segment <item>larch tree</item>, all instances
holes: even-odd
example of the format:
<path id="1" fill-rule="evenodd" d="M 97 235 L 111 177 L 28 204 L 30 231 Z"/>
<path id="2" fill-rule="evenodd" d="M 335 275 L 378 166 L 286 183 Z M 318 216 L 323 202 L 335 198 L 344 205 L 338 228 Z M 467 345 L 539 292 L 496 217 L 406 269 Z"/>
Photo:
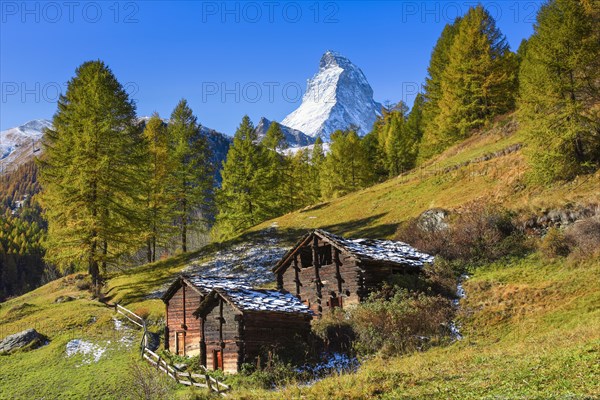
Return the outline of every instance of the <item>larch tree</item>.
<path id="1" fill-rule="evenodd" d="M 269 176 L 266 159 L 262 146 L 256 144 L 257 136 L 249 116 L 244 116 L 234 136 L 233 143 L 230 147 L 221 172 L 222 184 L 217 193 L 218 212 L 217 217 L 216 232 L 225 237 L 233 235 L 271 217 L 272 204 L 269 204 L 269 196 L 264 195 L 269 185 Z"/>
<path id="2" fill-rule="evenodd" d="M 371 182 L 371 176 L 372 172 L 368 164 L 368 160 L 365 152 L 361 145 L 361 140 L 357 133 L 355 128 L 351 128 L 345 131 L 338 130 L 331 135 L 330 150 L 325 159 L 321 167 L 321 181 L 322 195 L 326 198 L 333 198 L 342 196 L 365 187 Z"/>
<path id="3" fill-rule="evenodd" d="M 573 0 L 553 0 L 543 6 L 539 11 L 533 34 L 527 43 L 519 73 L 520 90 L 518 104 L 518 114 L 520 126 L 530 139 L 529 154 L 535 177 L 541 182 L 547 183 L 561 179 L 570 179 L 578 174 L 595 170 L 600 164 L 600 14 L 597 1 Z"/>
<path id="4" fill-rule="evenodd" d="M 446 24 L 432 51 L 428 68 L 427 70 L 428 74 L 425 81 L 424 88 L 424 107 L 423 114 L 425 129 L 425 138 L 419 153 L 420 159 L 426 159 L 437 152 L 440 147 L 439 139 L 437 136 L 438 128 L 435 124 L 439 111 L 439 102 L 442 96 L 442 81 L 444 72 L 449 62 L 451 48 L 457 35 L 461 17 L 457 17 L 451 24 Z"/>
<path id="5" fill-rule="evenodd" d="M 173 160 L 171 156 L 167 126 L 155 112 L 146 123 L 143 133 L 146 155 L 145 180 L 144 178 L 145 196 L 147 206 L 146 213 L 147 258 L 148 262 L 156 261 L 157 245 L 165 246 L 167 240 L 174 234 L 172 224 L 174 219 L 173 198 L 174 181 L 173 176 Z"/>
<path id="6" fill-rule="evenodd" d="M 173 165 L 172 176 L 174 180 L 173 203 L 180 240 L 180 245 L 183 252 L 188 252 L 188 238 L 191 228 L 197 229 L 201 223 L 207 224 L 208 218 L 212 213 L 213 201 L 214 177 L 212 163 L 212 157 L 206 138 L 201 133 L 201 128 L 186 100 L 182 98 L 171 114 L 168 126 L 168 133 L 171 144 L 170 152 Z"/>
<path id="7" fill-rule="evenodd" d="M 442 93 L 438 103 L 439 112 L 434 121 L 444 147 L 469 136 L 473 130 L 482 126 L 495 116 L 513 109 L 516 94 L 517 58 L 510 50 L 504 36 L 496 26 L 495 21 L 482 5 L 470 9 L 459 23 L 458 30 L 451 46 L 447 65 L 442 74 L 441 87 Z"/>
<path id="8" fill-rule="evenodd" d="M 271 208 L 270 214 L 275 215 L 279 215 L 292 210 L 293 205 L 291 205 L 288 198 L 290 182 L 287 172 L 289 168 L 288 159 L 280 153 L 287 145 L 285 138 L 280 126 L 277 122 L 272 122 L 267 131 L 265 137 L 262 142 L 263 149 L 258 149 L 265 152 L 267 181 L 264 193 Z"/>
<path id="9" fill-rule="evenodd" d="M 140 142 L 140 130 L 136 121 L 135 105 L 109 68 L 101 61 L 88 61 L 78 67 L 75 75 L 68 83 L 66 93 L 58 99 L 58 109 L 53 118 L 53 129 L 47 131 L 44 140 L 45 155 L 40 163 L 40 178 L 42 185 L 41 201 L 45 210 L 44 215 L 48 223 L 48 235 L 46 245 L 46 258 L 64 270 L 72 267 L 87 269 L 96 288 L 101 284 L 101 269 L 124 253 L 138 248 L 141 243 L 140 223 L 141 219 L 139 182 L 141 161 Z"/>

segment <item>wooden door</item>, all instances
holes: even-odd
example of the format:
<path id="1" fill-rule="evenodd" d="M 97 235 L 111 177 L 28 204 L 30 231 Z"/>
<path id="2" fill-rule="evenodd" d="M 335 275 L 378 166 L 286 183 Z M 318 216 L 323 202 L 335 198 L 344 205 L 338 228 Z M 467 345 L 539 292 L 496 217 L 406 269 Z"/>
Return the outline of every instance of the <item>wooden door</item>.
<path id="1" fill-rule="evenodd" d="M 176 354 L 184 356 L 185 354 L 185 333 L 183 332 L 177 332 L 176 337 Z"/>
<path id="2" fill-rule="evenodd" d="M 331 296 L 329 301 L 329 305 L 331 309 L 333 309 L 337 307 L 343 308 L 342 299 L 342 297 L 332 296 Z"/>
<path id="3" fill-rule="evenodd" d="M 213 370 L 223 370 L 223 354 L 222 350 L 213 350 Z"/>

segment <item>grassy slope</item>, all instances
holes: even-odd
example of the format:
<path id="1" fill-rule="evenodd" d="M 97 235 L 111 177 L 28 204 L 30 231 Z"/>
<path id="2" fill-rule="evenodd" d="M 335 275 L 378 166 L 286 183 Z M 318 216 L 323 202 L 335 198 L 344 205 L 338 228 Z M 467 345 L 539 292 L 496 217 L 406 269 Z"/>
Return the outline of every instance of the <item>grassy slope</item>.
<path id="1" fill-rule="evenodd" d="M 485 134 L 475 136 L 451 148 L 413 172 L 387 181 L 383 183 L 301 211 L 291 213 L 260 225 L 254 229 L 261 229 L 275 223 L 283 233 L 289 232 L 297 235 L 297 231 L 320 227 L 342 234 L 358 237 L 393 237 L 400 223 L 418 215 L 425 210 L 435 207 L 454 209 L 468 202 L 480 200 L 495 201 L 513 209 L 533 212 L 570 203 L 600 203 L 600 172 L 594 175 L 582 177 L 572 182 L 555 185 L 551 188 L 533 187 L 526 185 L 526 173 L 528 169 L 522 154 L 526 149 L 484 162 L 470 164 L 447 173 L 442 172 L 444 168 L 456 165 L 508 147 L 513 144 L 523 142 L 522 136 L 514 132 L 515 126 L 510 118 L 500 121 Z"/>
<path id="2" fill-rule="evenodd" d="M 358 374 L 323 381 L 313 388 L 288 390 L 286 396 L 359 398 L 376 394 L 389 398 L 429 396 L 478 398 L 482 395 L 499 394 L 512 397 L 529 389 L 533 393 L 600 393 L 597 384 L 590 377 L 599 375 L 597 360 L 599 341 L 599 262 L 576 266 L 551 264 L 533 258 L 477 271 L 467 285 L 469 296 L 465 305 L 474 309 L 473 316 L 465 320 L 466 340 L 449 347 L 398 359 L 369 361 Z M 351 236 L 393 237 L 399 223 L 432 207 L 456 208 L 467 202 L 480 199 L 494 199 L 512 208 L 532 211 L 577 202 L 600 202 L 600 173 L 550 188 L 533 188 L 523 185 L 525 165 L 521 151 L 445 173 L 439 170 L 507 147 L 522 140 L 512 129 L 511 121 L 503 120 L 487 134 L 476 136 L 452 148 L 419 170 L 365 190 L 301 211 L 288 214 L 253 229 L 245 237 L 276 222 L 279 234 L 292 241 L 309 228 L 320 227 Z M 79 358 L 65 358 L 65 344 L 73 338 L 88 338 L 100 343 L 115 339 L 111 310 L 101 306 L 71 284 L 60 280 L 0 305 L 0 337 L 31 327 L 50 337 L 51 344 L 33 352 L 0 357 L 0 398 L 56 397 L 83 398 L 92 387 L 96 398 L 118 398 L 119 379 L 127 375 L 127 365 L 136 355 L 135 346 L 129 350 L 113 346 L 98 363 L 76 367 Z M 208 258 L 220 244 L 211 246 L 199 253 L 172 258 L 112 276 L 107 288 L 111 301 L 119 301 L 134 310 L 145 308 L 153 320 L 164 315 L 161 300 L 147 300 L 145 296 L 167 283 L 191 258 Z M 282 394 L 238 392 L 239 397 L 278 397 Z M 68 294 L 81 299 L 61 304 L 53 302 L 61 294 Z M 25 303 L 33 305 L 21 311 L 13 311 Z"/>

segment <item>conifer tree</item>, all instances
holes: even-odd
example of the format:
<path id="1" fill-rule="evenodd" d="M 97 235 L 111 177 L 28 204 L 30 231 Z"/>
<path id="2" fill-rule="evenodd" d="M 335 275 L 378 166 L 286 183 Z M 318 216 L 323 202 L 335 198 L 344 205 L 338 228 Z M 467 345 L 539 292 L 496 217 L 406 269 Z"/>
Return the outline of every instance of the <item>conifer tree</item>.
<path id="1" fill-rule="evenodd" d="M 534 33 L 527 43 L 519 75 L 520 89 L 518 112 L 520 126 L 530 137 L 530 155 L 536 178 L 542 182 L 550 182 L 559 179 L 569 179 L 580 173 L 596 169 L 600 163 L 600 23 L 599 8 L 592 5 L 593 1 L 575 0 L 552 0 L 540 9 L 534 29 Z"/>
<path id="2" fill-rule="evenodd" d="M 320 136 L 316 138 L 310 157 L 310 165 L 309 163 L 310 177 L 307 185 L 309 193 L 310 204 L 314 204 L 320 201 L 322 197 L 321 190 L 321 176 L 320 174 L 321 168 L 325 159 L 325 154 L 321 137 Z"/>
<path id="3" fill-rule="evenodd" d="M 162 120 L 157 113 L 154 113 L 147 123 L 143 132 L 144 141 L 146 152 L 145 196 L 147 204 L 146 230 L 147 242 L 147 256 L 148 262 L 156 262 L 156 245 L 165 245 L 167 240 L 172 234 L 172 223 L 174 219 L 173 208 L 173 161 L 171 157 L 169 138 L 166 124 Z"/>
<path id="4" fill-rule="evenodd" d="M 267 181 L 265 189 L 266 201 L 271 204 L 271 209 L 270 213 L 274 215 L 279 215 L 292 210 L 293 206 L 289 202 L 289 198 L 287 198 L 290 183 L 289 176 L 286 176 L 286 170 L 289 169 L 287 158 L 279 153 L 287 147 L 285 137 L 278 123 L 272 122 L 267 131 L 264 139 L 261 144 L 265 149 L 258 149 L 265 152 Z"/>
<path id="5" fill-rule="evenodd" d="M 386 167 L 384 147 L 386 147 L 379 142 L 380 131 L 384 129 L 384 125 L 374 125 L 373 130 L 362 138 L 362 144 L 369 167 L 372 169 L 374 182 L 382 182 L 388 177 L 389 173 Z"/>
<path id="6" fill-rule="evenodd" d="M 371 170 L 368 165 L 368 161 L 360 140 L 355 128 L 351 128 L 345 131 L 338 130 L 331 135 L 330 152 L 326 157 L 321 167 L 321 181 L 322 193 L 325 198 L 339 197 L 365 187 L 371 182 Z"/>
<path id="7" fill-rule="evenodd" d="M 109 68 L 101 61 L 89 61 L 78 67 L 75 76 L 68 83 L 66 93 L 59 98 L 58 109 L 53 118 L 53 128 L 45 134 L 45 151 L 40 173 L 43 191 L 41 197 L 48 223 L 47 260 L 63 268 L 87 268 L 96 287 L 101 283 L 101 267 L 116 259 L 123 253 L 138 247 L 141 241 L 140 222 L 140 134 L 135 117 L 135 105 Z"/>
<path id="8" fill-rule="evenodd" d="M 407 107 L 403 102 L 399 102 L 391 111 L 385 126 L 386 130 L 384 148 L 386 167 L 390 176 L 396 176 L 408 168 L 407 158 L 407 154 L 412 146 L 407 137 L 405 128 Z"/>
<path id="9" fill-rule="evenodd" d="M 269 176 L 267 169 L 267 164 L 262 147 L 255 143 L 257 139 L 253 124 L 248 116 L 244 116 L 234 136 L 233 143 L 229 149 L 226 159 L 223 164 L 222 174 L 222 185 L 218 192 L 217 233 L 226 236 L 230 236 L 267 219 L 272 216 L 272 207 L 264 191 L 268 190 Z"/>
<path id="10" fill-rule="evenodd" d="M 440 141 L 446 146 L 469 135 L 472 130 L 482 126 L 494 116 L 507 112 L 513 108 L 516 91 L 516 76 L 517 60 L 515 55 L 511 52 L 504 36 L 499 30 L 490 14 L 480 5 L 470 9 L 461 21 L 451 47 L 447 65 L 442 74 L 441 86 L 442 94 L 438 102 L 439 112 L 435 119 L 434 123 L 440 134 Z"/>
<path id="11" fill-rule="evenodd" d="M 406 167 L 410 169 L 415 167 L 421 145 L 424 132 L 424 115 L 425 99 L 423 94 L 418 93 L 414 101 L 413 106 L 407 118 L 405 127 L 407 140 L 406 159 Z"/>
<path id="12" fill-rule="evenodd" d="M 211 163 L 212 159 L 206 138 L 201 134 L 197 119 L 188 105 L 186 100 L 182 99 L 172 112 L 168 126 L 168 132 L 171 143 L 171 154 L 173 165 L 172 175 L 174 180 L 173 202 L 180 239 L 181 248 L 183 252 L 188 252 L 188 234 L 191 228 L 196 228 L 202 223 L 207 223 L 207 217 L 212 214 L 214 180 L 213 169 Z"/>
<path id="13" fill-rule="evenodd" d="M 439 112 L 439 102 L 442 96 L 442 81 L 444 72 L 449 62 L 451 47 L 458 32 L 458 27 L 462 17 L 457 17 L 452 24 L 446 24 L 432 51 L 428 68 L 428 75 L 426 78 L 424 86 L 424 108 L 423 112 L 425 137 L 424 141 L 419 153 L 419 157 L 424 160 L 439 151 L 440 146 L 438 135 L 439 130 L 435 123 Z"/>

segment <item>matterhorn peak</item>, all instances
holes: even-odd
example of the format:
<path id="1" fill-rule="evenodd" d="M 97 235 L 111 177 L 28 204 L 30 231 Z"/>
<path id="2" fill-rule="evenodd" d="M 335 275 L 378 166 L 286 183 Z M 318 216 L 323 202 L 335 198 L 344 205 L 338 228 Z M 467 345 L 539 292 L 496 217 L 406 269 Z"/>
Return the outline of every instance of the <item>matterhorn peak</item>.
<path id="1" fill-rule="evenodd" d="M 373 124 L 381 109 L 381 105 L 373 100 L 373 91 L 362 71 L 347 58 L 337 52 L 329 50 L 322 55 L 319 65 L 319 71 L 308 81 L 306 90 L 300 106 L 283 120 L 281 124 L 300 131 L 311 137 L 321 136 L 324 141 L 328 141 L 330 134 L 339 129 L 345 129 L 351 126 L 357 126 L 359 134 L 363 135 L 370 131 Z"/>
<path id="2" fill-rule="evenodd" d="M 342 68 L 351 66 L 352 64 L 348 59 L 339 53 L 334 51 L 328 50 L 322 55 L 320 62 L 320 69 L 324 69 L 332 66 L 336 66 Z"/>

